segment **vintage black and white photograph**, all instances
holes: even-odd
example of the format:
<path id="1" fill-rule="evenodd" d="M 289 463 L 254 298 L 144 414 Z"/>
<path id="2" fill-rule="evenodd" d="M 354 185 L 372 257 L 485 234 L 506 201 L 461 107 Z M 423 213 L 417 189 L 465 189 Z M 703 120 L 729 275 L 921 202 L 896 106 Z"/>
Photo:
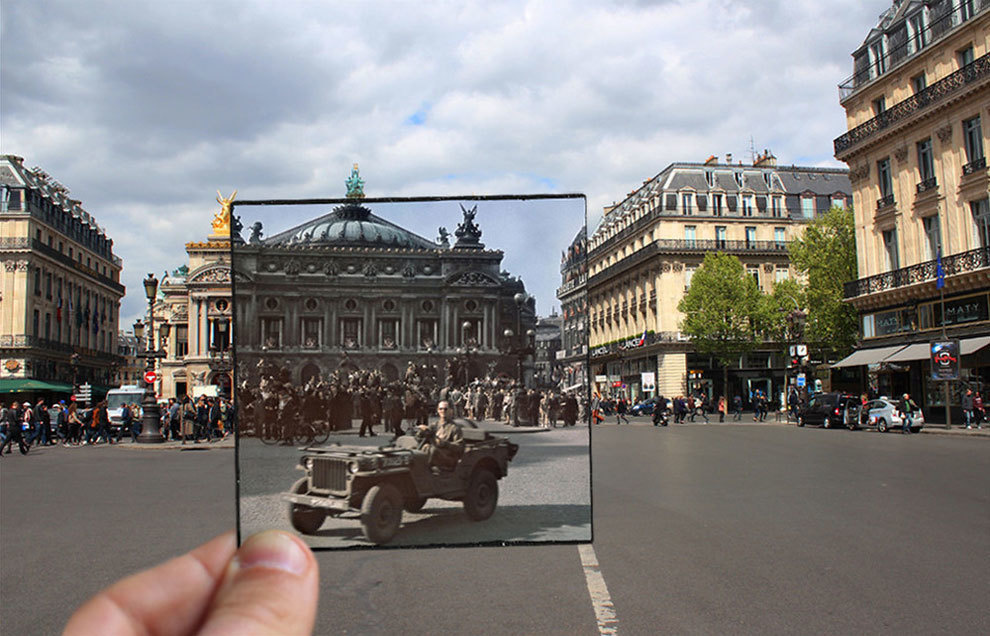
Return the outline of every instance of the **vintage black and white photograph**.
<path id="1" fill-rule="evenodd" d="M 586 204 L 583 196 L 507 197 L 365 200 L 357 165 L 347 180 L 347 198 L 312 201 L 227 201 L 236 210 L 232 246 L 234 288 L 239 528 L 242 537 L 267 529 L 294 530 L 313 548 L 510 544 L 591 541 L 592 533 L 586 330 L 571 307 L 562 308 L 558 293 L 583 265 L 584 253 L 558 251 L 551 246 L 583 244 Z"/>

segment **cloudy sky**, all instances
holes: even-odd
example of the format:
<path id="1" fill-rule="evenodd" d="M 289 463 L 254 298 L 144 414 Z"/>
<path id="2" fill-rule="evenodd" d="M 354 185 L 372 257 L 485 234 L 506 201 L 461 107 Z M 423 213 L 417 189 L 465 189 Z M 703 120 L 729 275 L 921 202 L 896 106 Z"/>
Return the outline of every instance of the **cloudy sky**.
<path id="1" fill-rule="evenodd" d="M 673 161 L 701 161 L 712 154 L 749 158 L 751 146 L 771 149 L 783 164 L 836 166 L 831 141 L 846 130 L 836 86 L 852 73 L 851 55 L 891 0 L 662 0 L 654 2 L 336 2 L 4 0 L 0 5 L 0 152 L 20 155 L 58 179 L 108 231 L 125 266 L 121 324 L 128 326 L 143 309 L 142 276 L 184 263 L 184 243 L 208 235 L 218 189 L 242 199 L 340 197 L 352 163 L 359 162 L 367 196 L 403 196 L 581 192 L 586 195 L 592 227 L 604 205 L 618 200 Z M 557 255 L 579 228 L 563 228 L 545 242 Z"/>

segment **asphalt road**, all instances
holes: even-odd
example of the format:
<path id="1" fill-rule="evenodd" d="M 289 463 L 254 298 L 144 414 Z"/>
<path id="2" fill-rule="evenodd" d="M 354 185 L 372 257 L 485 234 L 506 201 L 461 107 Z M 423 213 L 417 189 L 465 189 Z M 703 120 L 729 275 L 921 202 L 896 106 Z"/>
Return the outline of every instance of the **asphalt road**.
<path id="1" fill-rule="evenodd" d="M 598 567 L 583 567 L 578 547 L 572 545 L 318 552 L 322 583 L 317 633 L 389 634 L 394 633 L 599 634 L 586 574 L 606 585 L 615 619 L 605 625 L 627 634 L 852 634 L 982 634 L 990 632 L 986 601 L 990 580 L 990 439 L 928 435 L 909 436 L 776 426 L 694 426 L 655 428 L 648 426 L 596 426 L 593 437 L 594 529 Z M 108 582 L 192 547 L 234 525 L 233 453 L 229 450 L 153 451 L 122 448 L 51 449 L 0 459 L 0 625 L 4 634 L 58 633 L 74 607 Z"/>

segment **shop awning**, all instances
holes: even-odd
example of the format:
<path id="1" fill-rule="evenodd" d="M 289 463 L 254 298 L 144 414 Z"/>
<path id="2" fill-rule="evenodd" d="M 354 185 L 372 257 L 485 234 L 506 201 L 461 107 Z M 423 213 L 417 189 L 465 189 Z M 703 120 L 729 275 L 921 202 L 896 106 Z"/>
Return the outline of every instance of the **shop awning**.
<path id="1" fill-rule="evenodd" d="M 964 339 L 960 341 L 960 351 L 961 355 L 969 355 L 976 352 L 990 344 L 990 336 L 983 336 L 974 338 Z"/>
<path id="2" fill-rule="evenodd" d="M 883 362 L 904 362 L 930 359 L 931 354 L 929 343 L 915 343 L 907 346 L 893 354 L 885 358 Z"/>
<path id="3" fill-rule="evenodd" d="M 38 380 L 28 379 L 0 379 L 0 393 L 16 393 L 39 392 L 68 393 L 72 393 L 74 387 L 70 384 L 58 383 L 52 383 Z"/>
<path id="4" fill-rule="evenodd" d="M 860 349 L 854 352 L 845 358 L 832 365 L 832 368 L 837 368 L 859 366 L 879 363 L 892 354 L 904 348 L 903 344 L 891 346 L 874 348 Z"/>

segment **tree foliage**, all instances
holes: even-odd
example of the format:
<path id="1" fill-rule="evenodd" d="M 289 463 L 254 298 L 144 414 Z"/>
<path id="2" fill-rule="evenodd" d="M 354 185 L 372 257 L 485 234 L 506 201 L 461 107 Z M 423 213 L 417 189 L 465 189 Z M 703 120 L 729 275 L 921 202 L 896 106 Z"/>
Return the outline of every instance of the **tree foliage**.
<path id="1" fill-rule="evenodd" d="M 693 275 L 689 289 L 677 306 L 684 316 L 680 330 L 690 336 L 695 347 L 701 353 L 715 356 L 724 366 L 728 366 L 741 354 L 751 350 L 756 346 L 762 308 L 761 294 L 753 277 L 747 274 L 738 258 L 724 253 L 708 253 L 705 257 L 703 264 Z"/>
<path id="2" fill-rule="evenodd" d="M 807 227 L 802 238 L 793 241 L 789 249 L 792 263 L 807 279 L 806 289 L 808 313 L 805 332 L 806 339 L 821 346 L 824 352 L 834 359 L 850 351 L 857 340 L 858 328 L 857 312 L 850 304 L 842 302 L 844 283 L 855 280 L 858 276 L 853 209 L 833 207 L 825 214 L 812 221 Z"/>
<path id="3" fill-rule="evenodd" d="M 795 312 L 800 312 L 802 319 L 807 305 L 805 289 L 798 281 L 791 279 L 783 279 L 775 283 L 771 293 L 761 295 L 761 307 L 758 317 L 758 331 L 765 341 L 790 342 L 797 336 L 798 325 L 796 319 Z"/>

